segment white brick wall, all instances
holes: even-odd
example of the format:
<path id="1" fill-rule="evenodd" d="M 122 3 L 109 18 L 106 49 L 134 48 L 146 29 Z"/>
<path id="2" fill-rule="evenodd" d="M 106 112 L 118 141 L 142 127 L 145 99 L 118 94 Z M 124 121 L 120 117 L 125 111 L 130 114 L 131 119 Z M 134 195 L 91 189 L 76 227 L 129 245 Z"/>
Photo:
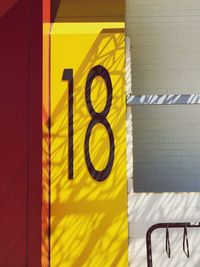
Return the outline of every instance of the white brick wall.
<path id="1" fill-rule="evenodd" d="M 133 69 L 132 67 L 133 81 L 133 90 L 134 94 L 178 94 L 199 93 L 200 83 L 200 0 L 126 0 L 126 33 L 131 37 Z"/>
<path id="2" fill-rule="evenodd" d="M 146 250 L 146 233 L 149 227 L 157 223 L 172 222 L 200 222 L 200 193 L 183 193 L 175 194 L 177 193 L 149 194 L 145 193 L 139 194 L 129 194 L 129 267 L 147 267 Z M 188 259 L 183 252 L 183 229 L 179 230 L 169 230 L 170 235 L 171 257 L 169 260 L 165 250 L 165 230 L 155 230 L 152 235 L 152 243 L 153 267 L 200 267 L 200 228 L 194 229 L 188 228 L 188 233 L 190 253 L 190 258 Z"/>
<path id="3" fill-rule="evenodd" d="M 163 192 L 176 191 L 200 191 L 200 109 L 200 105 L 174 106 L 140 106 L 133 106 L 133 136 L 134 170 L 134 179 L 135 191 L 140 192 L 145 191 L 156 192 L 165 191 Z"/>
<path id="4" fill-rule="evenodd" d="M 133 123 L 132 118 L 132 111 L 131 107 L 127 107 L 126 121 L 127 135 L 127 166 L 128 186 L 128 192 L 133 192 L 133 136 L 132 131 L 133 131 L 132 127 Z M 127 94 L 131 94 L 132 79 L 131 76 L 131 57 L 130 44 L 130 40 L 127 36 L 126 41 L 126 92 Z"/>
<path id="5" fill-rule="evenodd" d="M 200 0 L 126 0 L 126 33 L 131 38 L 132 74 L 132 93 L 137 95 L 148 94 L 199 94 L 200 90 Z M 133 143 L 135 188 L 139 191 L 145 190 L 156 191 L 199 191 L 200 185 L 200 108 L 199 104 L 191 106 L 136 106 L 132 109 L 133 113 Z M 165 193 L 161 194 L 149 193 L 133 193 L 131 189 L 131 179 L 133 167 L 132 160 L 131 127 L 131 113 L 129 107 L 127 113 L 128 164 L 129 198 L 129 262 L 131 267 L 146 267 L 146 249 L 145 238 L 147 229 L 153 224 L 164 222 L 200 221 L 200 193 Z M 153 238 L 153 267 L 200 267 L 200 238 L 199 231 L 189 231 L 189 240 L 191 256 L 188 261 L 182 250 L 182 232 L 178 231 L 171 233 L 172 259 L 168 259 L 164 250 L 165 239 L 162 233 L 154 233 Z M 139 178 L 143 183 L 138 184 Z"/>
<path id="6" fill-rule="evenodd" d="M 200 92 L 200 1 L 192 0 L 172 0 L 168 1 L 160 0 L 126 0 L 126 31 L 131 40 L 132 76 L 132 94 L 195 94 Z M 134 154 L 134 169 L 135 191 L 200 191 L 200 168 L 198 163 L 200 160 L 200 128 L 199 124 L 200 106 L 183 106 L 138 106 L 133 108 Z M 183 159 L 183 156 L 188 159 Z"/>

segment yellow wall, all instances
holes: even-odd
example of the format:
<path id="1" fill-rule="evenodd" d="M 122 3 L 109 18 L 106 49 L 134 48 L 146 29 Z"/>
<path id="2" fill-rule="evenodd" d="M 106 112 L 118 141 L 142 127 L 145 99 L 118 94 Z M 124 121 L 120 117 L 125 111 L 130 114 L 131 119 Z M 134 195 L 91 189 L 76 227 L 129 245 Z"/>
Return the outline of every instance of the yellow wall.
<path id="1" fill-rule="evenodd" d="M 127 182 L 126 177 L 126 160 L 125 97 L 125 79 L 124 75 L 125 61 L 124 23 L 53 23 L 51 37 L 51 196 L 50 200 L 51 210 L 51 267 L 65 267 L 69 266 L 78 267 L 89 266 L 93 267 L 128 266 Z M 95 65 L 101 65 L 108 70 L 111 80 L 113 89 L 112 104 L 109 112 L 106 118 L 113 132 L 115 148 L 113 165 L 110 173 L 104 181 L 98 182 L 89 173 L 85 157 L 84 146 L 86 131 L 92 119 L 87 107 L 85 97 L 85 86 L 88 73 Z M 89 143 L 91 160 L 95 168 L 100 171 L 105 168 L 108 161 L 110 146 L 108 134 L 102 123 L 97 123 L 92 131 Z M 68 95 L 69 83 L 62 80 L 64 69 L 73 69 L 74 89 L 73 121 L 74 129 L 74 144 L 73 148 L 74 154 L 74 175 L 72 180 L 68 178 L 68 129 L 69 125 L 68 116 L 69 100 Z M 104 108 L 108 96 L 104 80 L 100 77 L 96 77 L 92 83 L 91 97 L 93 106 L 96 112 L 101 112 Z"/>

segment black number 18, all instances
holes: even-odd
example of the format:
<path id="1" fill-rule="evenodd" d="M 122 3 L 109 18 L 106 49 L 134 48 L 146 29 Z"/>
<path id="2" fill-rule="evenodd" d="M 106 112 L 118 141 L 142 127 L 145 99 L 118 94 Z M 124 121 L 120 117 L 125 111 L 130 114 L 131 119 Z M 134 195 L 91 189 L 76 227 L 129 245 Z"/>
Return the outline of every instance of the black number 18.
<path id="1" fill-rule="evenodd" d="M 106 117 L 110 110 L 112 103 L 112 91 L 113 93 L 112 83 L 108 72 L 102 65 L 97 65 L 91 69 L 87 77 L 85 89 L 85 98 L 87 107 L 91 117 L 92 118 L 87 128 L 86 133 L 84 145 L 85 159 L 88 170 L 93 179 L 97 181 L 104 181 L 109 175 L 112 169 L 113 164 L 114 160 L 114 150 L 115 152 L 114 136 L 111 127 Z M 102 124 L 106 128 L 109 138 L 110 145 L 110 149 L 109 158 L 106 167 L 101 171 L 96 170 L 92 163 L 90 156 L 89 149 L 89 142 L 92 130 L 96 124 Z M 69 101 L 68 120 L 69 124 L 68 131 L 69 140 L 68 151 L 68 167 L 69 171 L 68 175 L 69 179 L 73 179 L 73 164 L 74 160 L 73 145 L 73 88 L 73 69 L 65 69 L 63 75 L 63 80 L 67 80 L 69 83 Z M 91 96 L 91 87 L 93 80 L 98 76 L 103 78 L 105 82 L 107 90 L 107 99 L 105 107 L 102 112 L 96 112 L 92 105 Z"/>

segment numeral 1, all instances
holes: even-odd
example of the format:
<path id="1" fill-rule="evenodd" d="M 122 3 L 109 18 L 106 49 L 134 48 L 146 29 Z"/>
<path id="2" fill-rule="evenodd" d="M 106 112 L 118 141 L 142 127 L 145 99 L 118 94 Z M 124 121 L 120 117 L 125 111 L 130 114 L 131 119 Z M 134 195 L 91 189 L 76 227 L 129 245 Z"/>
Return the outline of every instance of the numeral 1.
<path id="1" fill-rule="evenodd" d="M 73 125 L 73 69 L 64 69 L 62 80 L 64 81 L 68 81 L 69 86 L 68 95 L 69 102 L 68 107 L 68 125 L 69 123 L 68 132 L 69 143 L 68 148 L 68 179 L 73 179 L 73 167 L 74 161 L 73 142 L 73 136 L 74 132 Z"/>

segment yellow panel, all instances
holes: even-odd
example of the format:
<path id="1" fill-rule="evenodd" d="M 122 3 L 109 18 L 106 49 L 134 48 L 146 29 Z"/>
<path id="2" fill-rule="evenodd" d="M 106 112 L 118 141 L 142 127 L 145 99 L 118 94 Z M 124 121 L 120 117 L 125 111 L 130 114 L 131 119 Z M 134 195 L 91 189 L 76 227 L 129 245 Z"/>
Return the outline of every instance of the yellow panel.
<path id="1" fill-rule="evenodd" d="M 105 267 L 128 266 L 127 184 L 126 175 L 126 160 L 125 97 L 125 48 L 123 27 L 122 23 L 103 24 L 99 23 L 86 25 L 77 23 L 73 24 L 56 24 L 52 26 L 51 39 L 51 240 L 51 267 Z M 109 122 L 114 138 L 114 159 L 111 171 L 107 178 L 100 182 L 95 180 L 88 170 L 85 157 L 84 145 L 88 126 L 92 119 L 86 104 L 85 93 L 85 87 L 88 74 L 93 67 L 99 65 L 107 69 L 111 79 L 113 91 L 111 108 L 106 118 L 100 118 L 92 130 L 89 142 L 89 148 L 91 160 L 96 170 L 100 171 L 104 169 L 108 161 L 110 146 L 107 130 L 101 122 L 103 120 Z M 62 79 L 64 69 L 72 69 L 74 85 L 73 92 L 73 112 L 74 142 L 73 146 L 74 156 L 74 174 L 73 179 L 69 180 L 68 171 L 68 131 L 69 123 L 68 119 L 69 101 L 68 97 L 69 83 Z M 105 82 L 102 77 L 96 77 L 92 83 L 91 96 L 92 104 L 96 112 L 103 112 L 108 95 Z M 83 34 L 82 27 L 86 30 Z"/>

